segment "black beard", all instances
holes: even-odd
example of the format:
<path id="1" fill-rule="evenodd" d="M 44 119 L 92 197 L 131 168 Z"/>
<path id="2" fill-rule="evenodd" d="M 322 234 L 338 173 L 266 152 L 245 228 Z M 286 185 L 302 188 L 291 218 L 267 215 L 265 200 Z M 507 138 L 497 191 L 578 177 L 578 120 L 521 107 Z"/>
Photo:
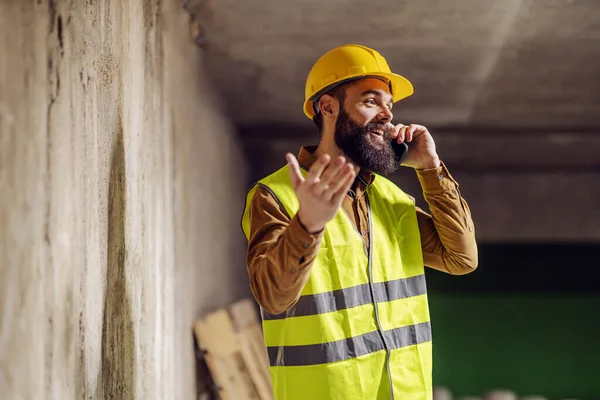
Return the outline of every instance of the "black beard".
<path id="1" fill-rule="evenodd" d="M 334 138 L 336 144 L 351 161 L 361 168 L 383 175 L 388 175 L 400 168 L 400 160 L 396 155 L 391 145 L 391 130 L 388 125 L 382 123 L 372 122 L 363 127 L 352 120 L 346 111 L 342 108 L 336 122 Z M 369 132 L 379 128 L 384 131 L 383 139 L 385 144 L 381 147 L 377 147 L 370 141 Z"/>

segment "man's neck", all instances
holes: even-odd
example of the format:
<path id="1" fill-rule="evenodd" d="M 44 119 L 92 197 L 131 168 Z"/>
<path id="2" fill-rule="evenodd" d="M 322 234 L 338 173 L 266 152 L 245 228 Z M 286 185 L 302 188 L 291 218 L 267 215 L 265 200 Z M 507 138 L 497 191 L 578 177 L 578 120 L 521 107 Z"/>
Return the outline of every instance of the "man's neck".
<path id="1" fill-rule="evenodd" d="M 339 156 L 344 156 L 346 159 L 346 161 L 352 163 L 355 169 L 357 177 L 360 171 L 360 167 L 358 166 L 343 153 L 341 149 L 338 148 L 335 142 L 326 139 L 325 135 L 320 142 L 316 150 L 313 154 L 315 157 L 317 159 L 325 154 L 329 154 L 332 161 Z"/>

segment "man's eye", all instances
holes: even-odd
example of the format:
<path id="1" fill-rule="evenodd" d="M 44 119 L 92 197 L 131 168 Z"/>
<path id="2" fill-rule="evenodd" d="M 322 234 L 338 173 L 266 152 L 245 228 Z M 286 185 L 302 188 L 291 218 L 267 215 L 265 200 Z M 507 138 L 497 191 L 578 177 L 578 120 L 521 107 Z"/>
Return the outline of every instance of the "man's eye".
<path id="1" fill-rule="evenodd" d="M 374 99 L 367 99 L 365 102 L 369 104 L 377 105 L 376 104 L 376 103 Z"/>

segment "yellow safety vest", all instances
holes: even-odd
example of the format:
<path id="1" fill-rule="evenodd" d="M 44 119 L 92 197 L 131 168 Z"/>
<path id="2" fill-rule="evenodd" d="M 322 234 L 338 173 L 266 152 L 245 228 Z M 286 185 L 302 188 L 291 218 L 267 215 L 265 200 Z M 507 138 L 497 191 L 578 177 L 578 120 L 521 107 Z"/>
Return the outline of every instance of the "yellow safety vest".
<path id="1" fill-rule="evenodd" d="M 349 218 L 342 209 L 326 226 L 322 243 L 311 269 L 310 276 L 297 303 L 280 315 L 272 315 L 262 312 L 265 343 L 270 361 L 270 371 L 276 400 L 432 400 L 432 343 L 423 259 L 415 207 L 411 199 L 394 184 L 382 176 L 378 176 L 366 191 L 369 214 L 370 252 Z M 292 218 L 298 210 L 299 203 L 291 184 L 288 167 L 286 166 L 258 182 L 248 193 L 242 223 L 247 239 L 250 231 L 249 209 L 254 193 L 259 185 L 269 190 Z"/>

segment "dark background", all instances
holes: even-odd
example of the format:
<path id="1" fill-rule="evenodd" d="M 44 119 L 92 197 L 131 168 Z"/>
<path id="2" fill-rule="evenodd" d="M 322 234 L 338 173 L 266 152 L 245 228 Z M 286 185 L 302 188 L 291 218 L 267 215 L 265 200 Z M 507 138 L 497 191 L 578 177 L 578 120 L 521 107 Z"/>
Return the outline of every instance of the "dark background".
<path id="1" fill-rule="evenodd" d="M 541 394 L 552 399 L 571 398 L 600 399 L 600 293 L 597 275 L 600 264 L 597 260 L 600 249 L 598 244 L 580 244 L 539 243 L 535 244 L 480 244 L 480 268 L 466 276 L 450 276 L 431 269 L 427 272 L 434 340 L 434 383 L 451 388 L 455 394 L 472 395 L 483 393 L 491 388 L 508 388 L 523 396 Z"/>

